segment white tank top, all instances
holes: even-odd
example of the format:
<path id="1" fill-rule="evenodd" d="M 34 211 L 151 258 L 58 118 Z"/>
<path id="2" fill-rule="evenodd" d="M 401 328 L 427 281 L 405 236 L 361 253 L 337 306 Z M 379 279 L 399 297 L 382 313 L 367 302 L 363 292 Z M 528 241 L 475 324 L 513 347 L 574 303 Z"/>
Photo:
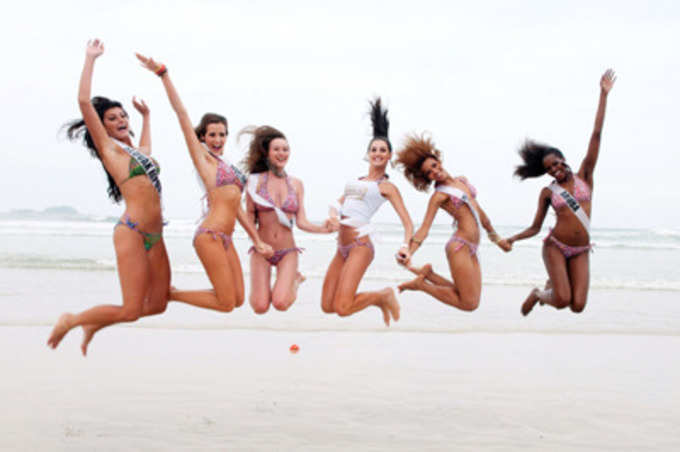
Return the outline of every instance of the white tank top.
<path id="1" fill-rule="evenodd" d="M 386 200 L 380 193 L 379 184 L 385 179 L 381 179 L 377 181 L 353 180 L 348 182 L 345 187 L 344 194 L 344 201 L 340 211 L 341 215 L 349 218 L 356 222 L 365 224 L 369 223 L 372 217 L 378 209 Z"/>

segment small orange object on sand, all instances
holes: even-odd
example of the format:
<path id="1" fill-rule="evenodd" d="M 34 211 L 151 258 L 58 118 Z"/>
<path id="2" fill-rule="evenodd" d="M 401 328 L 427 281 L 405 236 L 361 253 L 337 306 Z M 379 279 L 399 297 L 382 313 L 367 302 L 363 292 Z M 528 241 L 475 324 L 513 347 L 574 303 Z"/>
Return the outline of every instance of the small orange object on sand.
<path id="1" fill-rule="evenodd" d="M 296 344 L 294 344 L 290 346 L 290 352 L 293 353 L 297 353 L 299 350 L 299 346 Z"/>

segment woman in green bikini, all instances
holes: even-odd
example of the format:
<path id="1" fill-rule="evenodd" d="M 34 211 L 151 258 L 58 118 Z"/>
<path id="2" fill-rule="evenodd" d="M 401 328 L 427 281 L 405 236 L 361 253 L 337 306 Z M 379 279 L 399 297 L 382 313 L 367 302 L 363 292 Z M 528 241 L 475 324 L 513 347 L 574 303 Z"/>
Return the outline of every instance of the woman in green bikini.
<path id="1" fill-rule="evenodd" d="M 104 51 L 103 43 L 96 39 L 88 42 L 85 61 L 79 85 L 78 102 L 83 118 L 68 124 L 67 134 L 70 139 L 82 139 L 93 156 L 101 161 L 109 182 L 108 195 L 116 202 L 125 201 L 125 213 L 115 227 L 113 236 L 123 300 L 122 306 L 114 305 L 99 305 L 77 314 L 68 313 L 62 314 L 53 329 L 47 343 L 51 348 L 56 348 L 65 335 L 73 328 L 81 325 L 84 333 L 81 349 L 84 355 L 95 332 L 102 328 L 116 323 L 135 321 L 140 317 L 164 312 L 168 301 L 170 282 L 170 266 L 162 235 L 161 185 L 158 178 L 159 166 L 150 156 L 151 146 L 149 123 L 149 109 L 143 101 L 139 102 L 133 99 L 134 106 L 143 115 L 143 126 L 138 149 L 132 143 L 128 116 L 120 103 L 101 97 L 90 98 L 92 76 L 95 61 Z"/>

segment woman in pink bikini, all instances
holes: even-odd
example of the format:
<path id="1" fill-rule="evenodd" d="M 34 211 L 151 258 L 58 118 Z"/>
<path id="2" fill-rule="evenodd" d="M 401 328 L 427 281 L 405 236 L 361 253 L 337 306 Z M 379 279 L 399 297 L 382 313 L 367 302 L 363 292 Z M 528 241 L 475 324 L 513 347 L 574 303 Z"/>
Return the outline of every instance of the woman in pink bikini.
<path id="1" fill-rule="evenodd" d="M 307 219 L 303 203 L 304 195 L 303 183 L 299 179 L 288 176 L 284 170 L 290 155 L 289 144 L 284 134 L 275 128 L 267 126 L 245 128 L 238 135 L 248 134 L 252 136 L 244 163 L 249 175 L 247 185 L 247 213 L 250 220 L 258 225 L 258 231 L 263 240 L 274 248 L 274 253 L 269 257 L 256 253 L 251 254 L 250 266 L 251 272 L 250 303 L 256 313 L 261 314 L 267 312 L 271 304 L 277 310 L 286 311 L 296 299 L 298 286 L 305 279 L 298 270 L 298 255 L 302 250 L 295 245 L 293 227 L 295 223 L 302 230 L 314 233 L 333 233 L 333 227 L 329 219 L 322 225 L 315 225 Z M 276 267 L 276 281 L 271 288 L 271 267 Z"/>
<path id="2" fill-rule="evenodd" d="M 108 196 L 116 202 L 125 201 L 125 213 L 115 227 L 113 237 L 123 301 L 122 306 L 110 305 L 99 305 L 77 314 L 65 313 L 59 318 L 47 342 L 50 347 L 56 348 L 65 335 L 74 327 L 83 326 L 83 338 L 81 349 L 84 355 L 93 336 L 99 329 L 116 323 L 134 321 L 143 316 L 162 313 L 166 309 L 170 284 L 170 266 L 162 235 L 163 223 L 161 201 L 160 167 L 151 157 L 151 141 L 149 125 L 149 110 L 143 102 L 133 101 L 135 107 L 143 116 L 143 124 L 138 148 L 134 148 L 127 114 L 120 103 L 101 97 L 90 98 L 92 79 L 95 61 L 104 51 L 103 43 L 97 39 L 87 43 L 86 57 L 79 84 L 78 101 L 83 119 L 71 122 L 66 133 L 71 140 L 81 138 L 94 157 L 101 161 L 109 181 Z"/>
<path id="3" fill-rule="evenodd" d="M 614 84 L 616 78 L 613 70 L 608 70 L 601 76 L 599 103 L 594 127 L 585 157 L 576 175 L 567 164 L 563 155 L 558 149 L 528 140 L 518 152 L 524 163 L 516 168 L 515 174 L 522 179 L 537 177 L 547 173 L 555 179 L 548 187 L 543 188 L 539 196 L 538 208 L 531 226 L 523 231 L 507 239 L 510 244 L 539 234 L 550 204 L 557 216 L 555 225 L 544 240 L 543 251 L 543 259 L 549 278 L 544 290 L 534 288 L 522 305 L 521 312 L 526 316 L 537 303 L 550 305 L 558 309 L 569 307 L 574 313 L 582 312 L 586 305 L 589 283 L 590 226 L 591 204 L 593 185 L 593 174 L 599 152 L 600 142 L 606 107 L 607 97 Z"/>
<path id="4" fill-rule="evenodd" d="M 451 281 L 433 271 L 431 265 L 427 264 L 420 268 L 414 268 L 406 258 L 399 261 L 417 276 L 414 280 L 399 285 L 399 290 L 420 290 L 449 305 L 465 311 L 473 311 L 479 306 L 481 294 L 481 270 L 478 253 L 482 226 L 487 232 L 489 239 L 503 249 L 509 250 L 510 246 L 497 235 L 489 219 L 478 203 L 476 190 L 464 176 L 451 176 L 442 166 L 441 154 L 429 137 L 412 135 L 408 137 L 404 147 L 399 151 L 397 161 L 403 168 L 405 177 L 420 191 L 427 191 L 434 181 L 435 190 L 430 198 L 427 210 L 421 226 L 411 241 L 409 251 L 412 255 L 418 249 L 427 236 L 436 214 L 440 208 L 453 217 L 455 230 L 445 247 L 445 251 L 451 274 Z"/>
<path id="5" fill-rule="evenodd" d="M 226 162 L 222 156 L 228 132 L 226 117 L 212 113 L 204 115 L 198 127 L 194 129 L 188 114 L 170 78 L 166 66 L 142 55 L 136 55 L 144 67 L 158 75 L 163 84 L 172 107 L 178 118 L 192 160 L 205 189 L 208 209 L 194 236 L 193 245 L 214 288 L 206 290 L 178 290 L 173 288 L 170 292 L 170 299 L 187 303 L 195 306 L 225 312 L 229 312 L 243 304 L 244 298 L 244 283 L 240 261 L 231 239 L 237 219 L 253 241 L 258 252 L 271 256 L 271 247 L 260 240 L 259 236 L 254 226 L 241 207 L 241 196 L 245 183 L 245 176 L 233 165 Z"/>
<path id="6" fill-rule="evenodd" d="M 387 180 L 386 168 L 392 157 L 392 146 L 388 138 L 389 123 L 386 111 L 382 107 L 380 97 L 371 103 L 371 119 L 373 127 L 373 137 L 369 143 L 366 157 L 369 163 L 368 176 L 351 180 L 346 184 L 344 193 L 336 205 L 332 206 L 334 222 L 340 226 L 337 251 L 329 266 L 324 280 L 322 292 L 322 309 L 325 313 L 349 316 L 370 306 L 377 306 L 382 312 L 384 322 L 388 327 L 391 320 L 398 321 L 400 316 L 400 308 L 393 289 L 389 287 L 378 291 L 363 292 L 357 293 L 358 287 L 367 269 L 374 257 L 374 248 L 370 236 L 372 229 L 370 222 L 372 217 L 386 200 L 389 200 L 399 217 L 404 227 L 404 243 L 398 252 L 402 259 L 408 259 L 408 245 L 413 233 L 413 225 L 397 187 Z"/>

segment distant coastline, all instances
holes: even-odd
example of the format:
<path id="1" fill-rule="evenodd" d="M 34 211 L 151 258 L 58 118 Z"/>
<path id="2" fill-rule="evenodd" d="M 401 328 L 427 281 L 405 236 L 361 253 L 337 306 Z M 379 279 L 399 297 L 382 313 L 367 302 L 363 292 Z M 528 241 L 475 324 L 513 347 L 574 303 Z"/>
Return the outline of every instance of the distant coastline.
<path id="1" fill-rule="evenodd" d="M 14 209 L 4 212 L 0 212 L 0 220 L 21 220 L 44 221 L 71 221 L 94 222 L 107 222 L 116 221 L 117 217 L 106 217 L 94 216 L 82 213 L 70 206 L 53 206 L 43 210 L 21 209 Z"/>

